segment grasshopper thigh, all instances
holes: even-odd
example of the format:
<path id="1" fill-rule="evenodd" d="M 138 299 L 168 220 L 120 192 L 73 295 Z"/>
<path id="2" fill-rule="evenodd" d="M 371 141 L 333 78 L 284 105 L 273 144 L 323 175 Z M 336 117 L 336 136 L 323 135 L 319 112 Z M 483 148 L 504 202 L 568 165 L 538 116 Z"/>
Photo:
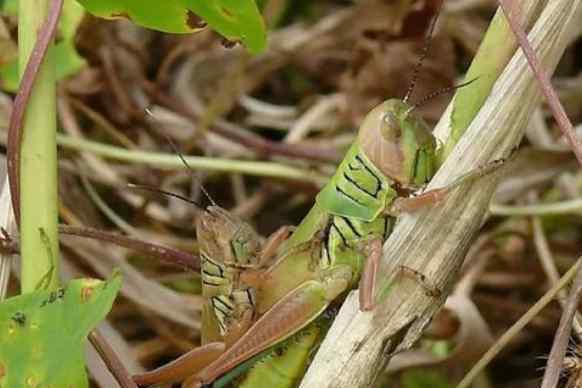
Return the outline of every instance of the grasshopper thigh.
<path id="1" fill-rule="evenodd" d="M 139 385 L 146 385 L 178 382 L 183 380 L 194 373 L 200 370 L 217 358 L 220 354 L 224 352 L 225 344 L 218 342 L 213 342 L 196 348 L 169 363 L 154 370 L 133 376 L 134 382 Z"/>
<path id="2" fill-rule="evenodd" d="M 192 383 L 209 383 L 237 365 L 260 352 L 289 337 L 306 326 L 325 310 L 331 301 L 347 288 L 349 282 L 345 279 L 343 271 L 338 271 L 339 275 L 323 282 L 314 280 L 305 282 L 277 303 L 263 315 L 259 319 L 237 342 L 199 374 L 191 379 Z"/>

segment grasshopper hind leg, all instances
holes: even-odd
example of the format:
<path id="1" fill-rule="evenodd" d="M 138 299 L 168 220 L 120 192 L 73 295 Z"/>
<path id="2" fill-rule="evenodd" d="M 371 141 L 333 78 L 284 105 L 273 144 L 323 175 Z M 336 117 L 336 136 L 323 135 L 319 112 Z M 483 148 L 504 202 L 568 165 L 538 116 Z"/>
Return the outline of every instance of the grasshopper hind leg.
<path id="1" fill-rule="evenodd" d="M 186 380 L 184 387 L 196 387 L 212 381 L 246 360 L 266 349 L 288 338 L 309 324 L 328 307 L 330 302 L 347 289 L 352 275 L 350 267 L 340 266 L 331 271 L 324 281 L 311 280 L 304 283 L 284 297 L 263 315 L 257 321 L 241 338 L 206 368 L 199 373 Z"/>
<path id="2" fill-rule="evenodd" d="M 220 356 L 225 351 L 225 343 L 213 342 L 194 349 L 173 361 L 165 365 L 154 370 L 133 376 L 134 382 L 140 386 L 144 386 L 156 384 L 166 384 L 178 382 L 187 378 L 197 371 L 202 369 Z"/>
<path id="3" fill-rule="evenodd" d="M 375 297 L 374 292 L 376 288 L 376 282 L 378 270 L 382 256 L 382 246 L 383 240 L 379 238 L 370 241 L 366 248 L 367 257 L 364 269 L 361 278 L 359 288 L 359 302 L 361 311 L 369 311 L 374 309 L 375 305 Z M 406 276 L 415 279 L 423 288 L 427 296 L 435 298 L 439 298 L 443 293 L 441 289 L 430 283 L 426 275 L 419 271 L 404 265 L 399 265 L 397 271 L 396 276 Z"/>

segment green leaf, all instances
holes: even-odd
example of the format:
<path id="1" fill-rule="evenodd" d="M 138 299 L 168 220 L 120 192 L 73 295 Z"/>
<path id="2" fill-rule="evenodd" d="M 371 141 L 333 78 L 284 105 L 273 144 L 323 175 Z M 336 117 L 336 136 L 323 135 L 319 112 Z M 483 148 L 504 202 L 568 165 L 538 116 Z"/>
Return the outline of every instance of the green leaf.
<path id="1" fill-rule="evenodd" d="M 219 33 L 230 40 L 240 40 L 251 52 L 256 53 L 264 49 L 266 42 L 266 35 L 264 22 L 258 10 L 255 0 L 167 0 L 162 3 L 158 0 L 78 0 L 90 13 L 107 19 L 126 18 L 137 24 L 156 30 L 173 33 L 190 33 L 200 30 L 195 14 L 204 20 Z"/>
<path id="2" fill-rule="evenodd" d="M 0 304 L 0 387 L 17 388 L 21 387 L 82 388 L 88 387 L 88 383 L 83 356 L 85 341 L 90 331 L 106 316 L 121 286 L 121 276 L 116 272 L 108 282 L 95 279 L 77 279 L 70 282 L 66 289 L 61 288 L 55 291 L 40 290 L 33 293 L 25 294 L 8 299 Z"/>
<path id="3" fill-rule="evenodd" d="M 78 54 L 74 44 L 75 35 L 78 27 L 81 22 L 84 15 L 84 9 L 76 2 L 72 0 L 66 0 L 64 4 L 59 23 L 58 41 L 53 48 L 49 51 L 49 55 L 53 55 L 56 62 L 56 71 L 57 79 L 62 79 L 74 74 L 87 65 L 85 59 Z M 18 89 L 19 81 L 17 59 L 0 68 L 0 76 L 2 89 L 7 91 L 14 92 Z M 2 5 L 2 12 L 8 14 L 16 14 L 18 7 L 18 0 L 6 0 Z"/>

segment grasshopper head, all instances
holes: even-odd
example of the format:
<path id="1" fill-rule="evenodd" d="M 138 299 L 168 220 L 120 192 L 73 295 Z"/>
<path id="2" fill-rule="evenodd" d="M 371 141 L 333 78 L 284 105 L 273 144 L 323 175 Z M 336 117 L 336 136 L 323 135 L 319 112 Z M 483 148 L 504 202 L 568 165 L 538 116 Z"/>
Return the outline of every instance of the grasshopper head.
<path id="1" fill-rule="evenodd" d="M 260 237 L 251 226 L 218 206 L 209 206 L 198 218 L 196 222 L 197 235 L 201 253 L 217 261 L 236 266 L 245 266 L 251 264 L 255 261 L 260 249 Z"/>
<path id="2" fill-rule="evenodd" d="M 412 107 L 403 101 L 396 99 L 390 99 L 375 108 L 367 115 L 362 124 L 358 136 L 360 146 L 367 157 L 386 175 L 406 187 L 416 187 L 428 182 L 434 173 L 434 160 L 436 145 L 435 140 L 424 121 L 412 115 Z"/>

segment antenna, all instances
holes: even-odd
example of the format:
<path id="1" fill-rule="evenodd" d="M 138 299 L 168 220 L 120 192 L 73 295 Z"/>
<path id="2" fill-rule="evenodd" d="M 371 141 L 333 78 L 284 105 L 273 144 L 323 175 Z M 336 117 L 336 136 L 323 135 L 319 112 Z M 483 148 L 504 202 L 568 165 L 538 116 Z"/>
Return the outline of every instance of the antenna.
<path id="1" fill-rule="evenodd" d="M 191 204 L 204 211 L 204 207 L 195 201 L 183 196 L 178 194 L 153 187 L 152 186 L 129 183 L 128 182 L 127 187 L 129 188 L 147 191 L 156 193 L 160 194 L 179 199 L 183 201 Z"/>
<path id="2" fill-rule="evenodd" d="M 175 153 L 177 154 L 184 165 L 191 173 L 193 177 L 200 183 L 200 188 L 205 197 L 208 199 L 212 206 L 218 206 L 216 203 L 204 187 L 201 181 L 195 176 L 196 172 L 188 163 L 183 155 L 179 150 L 177 146 L 171 138 L 167 134 L 163 133 L 163 135 L 166 139 L 166 140 L 170 145 Z M 157 121 L 157 119 L 149 107 L 146 107 L 144 110 L 148 116 Z"/>
<path id="3" fill-rule="evenodd" d="M 427 55 L 431 46 L 432 38 L 437 21 L 441 11 L 444 0 L 441 0 L 438 6 L 437 11 L 435 15 L 431 21 L 425 39 L 425 43 L 421 54 L 416 64 L 415 64 L 411 80 L 407 91 L 403 99 L 403 102 L 407 103 L 412 94 L 418 79 L 418 75 L 423 62 Z"/>
<path id="4" fill-rule="evenodd" d="M 419 107 L 423 105 L 431 99 L 446 93 L 448 93 L 469 85 L 479 79 L 479 77 L 475 77 L 475 78 L 460 84 L 444 88 L 431 93 L 421 99 L 420 101 L 413 105 L 411 107 L 407 112 L 408 113 Z"/>

